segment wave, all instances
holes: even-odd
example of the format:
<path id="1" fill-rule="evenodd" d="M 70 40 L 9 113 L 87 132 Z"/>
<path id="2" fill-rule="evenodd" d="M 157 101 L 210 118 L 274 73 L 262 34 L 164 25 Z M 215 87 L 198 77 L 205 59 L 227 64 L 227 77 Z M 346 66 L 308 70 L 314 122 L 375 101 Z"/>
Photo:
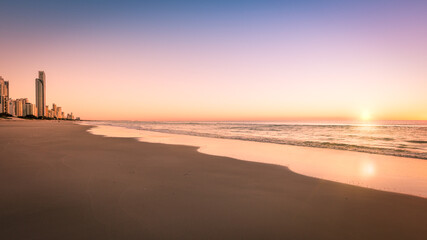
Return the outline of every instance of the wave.
<path id="1" fill-rule="evenodd" d="M 400 148 L 396 149 L 385 148 L 364 146 L 349 144 L 341 143 L 310 141 L 282 140 L 272 138 L 262 137 L 252 137 L 230 136 L 225 136 L 216 134 L 208 133 L 201 133 L 189 131 L 180 130 L 162 129 L 157 129 L 138 127 L 131 127 L 131 128 L 140 130 L 157 132 L 173 134 L 188 135 L 192 136 L 205 137 L 225 139 L 231 139 L 238 140 L 259 142 L 298 146 L 309 147 L 324 148 L 340 150 L 354 151 L 375 154 L 387 155 L 401 157 L 405 157 L 423 159 L 427 159 L 427 153 L 414 152 Z M 388 141 L 391 139 L 383 139 Z M 420 142 L 425 142 L 423 141 L 417 141 Z"/>
<path id="2" fill-rule="evenodd" d="M 427 141 L 415 140 L 409 140 L 406 142 L 412 143 L 427 144 Z"/>
<path id="3" fill-rule="evenodd" d="M 390 134 L 402 128 L 402 126 L 395 126 L 395 129 L 386 130 L 388 135 L 378 136 L 374 136 L 354 134 L 353 128 L 357 128 L 361 126 L 339 125 L 333 125 L 336 135 L 321 129 L 333 126 L 331 125 L 311 125 L 307 135 L 297 136 L 297 139 L 286 139 L 275 136 L 262 135 L 264 131 L 268 133 L 277 133 L 283 131 L 281 137 L 289 133 L 303 132 L 307 133 L 306 125 L 293 125 L 241 123 L 221 123 L 223 122 L 209 123 L 199 122 L 195 123 L 187 122 L 168 123 L 158 122 L 133 122 L 129 121 L 115 122 L 110 121 L 106 122 L 97 122 L 97 124 L 103 125 L 123 127 L 133 129 L 164 133 L 185 135 L 225 139 L 231 139 L 267 143 L 290 145 L 297 146 L 323 148 L 352 151 L 411 158 L 427 159 L 427 153 L 424 147 L 420 147 L 427 142 L 419 139 L 402 141 L 399 136 L 393 137 Z M 368 146 L 364 145 L 360 145 L 353 139 L 359 139 L 366 140 L 361 144 L 369 144 Z M 318 131 L 317 139 L 312 137 L 312 131 Z M 202 128 L 188 128 L 189 125 L 194 126 L 202 126 Z M 379 127 L 382 129 L 392 127 L 389 125 Z M 423 127 L 415 131 L 425 131 Z M 401 143 L 406 141 L 409 145 Z M 400 134 L 400 136 L 408 136 Z M 182 125 L 184 129 L 180 128 Z"/>

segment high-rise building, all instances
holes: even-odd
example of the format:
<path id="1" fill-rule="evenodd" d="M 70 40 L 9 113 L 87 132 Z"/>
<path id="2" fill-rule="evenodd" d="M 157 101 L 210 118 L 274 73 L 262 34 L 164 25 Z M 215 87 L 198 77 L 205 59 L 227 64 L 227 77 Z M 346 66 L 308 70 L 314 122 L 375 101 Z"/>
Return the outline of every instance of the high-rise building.
<path id="1" fill-rule="evenodd" d="M 54 115 L 53 110 L 48 110 L 48 112 L 47 117 L 50 118 L 54 118 Z"/>
<path id="2" fill-rule="evenodd" d="M 57 113 L 57 118 L 60 119 L 62 119 L 63 118 L 62 113 L 62 107 L 57 107 L 57 111 L 56 115 Z"/>
<path id="3" fill-rule="evenodd" d="M 32 116 L 30 115 L 37 117 L 38 115 L 37 107 L 33 104 L 27 102 L 25 105 L 25 111 L 24 116 Z"/>
<path id="4" fill-rule="evenodd" d="M 52 106 L 52 112 L 53 116 L 51 117 L 56 118 L 57 118 L 57 107 L 55 103 L 53 103 Z"/>
<path id="5" fill-rule="evenodd" d="M 0 75 L 0 96 L 4 96 L 9 97 L 9 82 L 4 80 Z"/>
<path id="6" fill-rule="evenodd" d="M 16 109 L 16 100 L 10 99 L 8 101 L 8 113 L 13 116 L 16 116 L 15 107 Z"/>
<path id="7" fill-rule="evenodd" d="M 9 81 L 5 81 L 6 95 L 9 99 Z"/>
<path id="8" fill-rule="evenodd" d="M 0 96 L 0 113 L 7 113 L 8 106 L 7 103 L 7 97 L 5 96 Z"/>
<path id="9" fill-rule="evenodd" d="M 67 118 L 65 119 L 70 120 L 74 120 L 74 116 L 72 112 L 71 114 L 67 114 Z"/>
<path id="10" fill-rule="evenodd" d="M 16 99 L 15 104 L 15 112 L 16 116 L 21 117 L 19 116 L 24 116 L 24 109 L 27 99 L 22 99 L 22 98 L 20 99 Z"/>
<path id="11" fill-rule="evenodd" d="M 0 75 L 0 113 L 8 113 L 9 111 L 9 106 L 8 102 L 9 94 L 9 82 L 4 80 Z"/>
<path id="12" fill-rule="evenodd" d="M 36 105 L 38 113 L 38 116 L 46 116 L 46 114 L 47 114 L 45 109 L 46 103 L 46 76 L 44 72 L 45 71 L 39 71 L 39 77 L 35 79 L 36 100 Z"/>

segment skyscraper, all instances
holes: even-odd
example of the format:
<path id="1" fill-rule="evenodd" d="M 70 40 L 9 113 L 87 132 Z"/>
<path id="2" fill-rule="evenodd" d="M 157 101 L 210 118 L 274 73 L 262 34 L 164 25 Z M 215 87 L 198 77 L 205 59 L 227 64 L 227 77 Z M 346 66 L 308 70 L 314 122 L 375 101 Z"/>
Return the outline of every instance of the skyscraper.
<path id="1" fill-rule="evenodd" d="M 37 109 L 38 110 L 36 106 L 35 105 L 30 103 L 26 103 L 25 106 L 25 111 L 24 116 L 33 116 L 37 117 L 38 116 L 37 111 L 38 113 Z"/>
<path id="2" fill-rule="evenodd" d="M 10 97 L 9 96 L 9 82 L 4 80 L 0 75 L 0 96 Z"/>
<path id="3" fill-rule="evenodd" d="M 9 112 L 8 113 L 14 116 L 16 116 L 16 100 L 10 99 L 9 100 L 9 110 L 8 108 Z"/>
<path id="4" fill-rule="evenodd" d="M 56 118 L 58 117 L 57 114 L 57 107 L 55 103 L 53 103 L 52 106 L 52 112 L 53 116 L 51 117 Z"/>
<path id="5" fill-rule="evenodd" d="M 15 112 L 16 116 L 24 116 L 24 111 L 25 105 L 27 101 L 28 100 L 24 99 L 20 98 L 22 99 L 16 99 L 15 106 Z"/>
<path id="6" fill-rule="evenodd" d="M 8 104 L 9 92 L 9 82 L 4 80 L 0 75 L 0 113 L 8 113 L 8 108 L 9 108 Z"/>
<path id="7" fill-rule="evenodd" d="M 39 71 L 39 76 L 36 80 L 35 78 L 36 99 L 36 105 L 38 113 L 37 115 L 40 116 L 46 116 L 45 108 L 46 104 L 46 76 L 44 72 L 45 71 Z"/>
<path id="8" fill-rule="evenodd" d="M 62 107 L 57 107 L 57 118 L 59 119 L 63 118 L 62 113 Z"/>

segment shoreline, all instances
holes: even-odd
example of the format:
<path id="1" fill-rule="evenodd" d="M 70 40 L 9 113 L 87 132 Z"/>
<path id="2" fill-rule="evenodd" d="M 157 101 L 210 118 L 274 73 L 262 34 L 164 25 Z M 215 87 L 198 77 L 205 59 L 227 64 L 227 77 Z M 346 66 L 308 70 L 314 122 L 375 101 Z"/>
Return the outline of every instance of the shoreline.
<path id="1" fill-rule="evenodd" d="M 161 238 L 190 239 L 210 238 L 217 239 L 281 239 L 285 238 L 326 239 L 409 239 L 422 239 L 427 233 L 425 226 L 427 219 L 427 200 L 423 198 L 362 188 L 304 176 L 291 171 L 285 167 L 199 153 L 195 147 L 139 142 L 132 138 L 110 138 L 94 135 L 86 132 L 90 127 L 66 122 L 18 121 L 0 121 L 0 148 L 5 159 L 1 161 L 0 187 L 1 191 L 0 204 L 0 235 L 15 239 L 41 238 L 46 239 L 157 239 Z"/>
<path id="2" fill-rule="evenodd" d="M 139 130 L 115 126 L 109 126 L 81 123 L 79 124 L 94 126 L 88 132 L 98 135 L 110 137 L 132 137 L 142 142 L 158 143 L 191 146 L 197 147 L 199 152 L 216 156 L 229 157 L 244 161 L 264 163 L 285 166 L 295 173 L 310 177 L 384 191 L 404 194 L 427 198 L 427 174 L 427 161 L 420 159 L 399 157 L 342 150 L 287 145 L 230 139 L 214 138 Z"/>
<path id="3" fill-rule="evenodd" d="M 269 138 L 260 139 L 248 137 L 230 137 L 212 134 L 213 133 L 205 133 L 172 131 L 168 131 L 164 129 L 149 129 L 120 126 L 116 126 L 108 124 L 103 125 L 103 122 L 110 122 L 110 120 L 105 121 L 97 120 L 82 120 L 81 123 L 89 123 L 95 126 L 107 126 L 122 127 L 147 132 L 152 132 L 164 134 L 182 135 L 205 138 L 212 138 L 230 140 L 245 141 L 261 143 L 280 144 L 280 145 L 327 149 L 357 152 L 387 156 L 427 160 L 427 156 L 424 154 L 421 155 L 413 152 L 397 151 L 389 149 L 348 144 L 344 144 L 312 141 L 295 142 L 289 141 L 290 142 L 267 139 Z M 362 124 L 364 123 L 348 123 L 324 124 L 320 123 L 319 126 L 356 126 L 360 127 L 391 126 L 417 127 L 417 124 L 396 124 L 382 125 L 373 123 Z M 292 123 L 289 125 L 315 125 L 314 123 Z M 409 120 L 405 122 L 427 123 L 427 121 L 419 120 Z M 395 122 L 397 121 L 389 120 L 391 122 Z M 101 124 L 97 124 L 97 122 L 101 122 Z M 407 141 L 412 143 L 415 141 Z M 127 122 L 125 121 L 117 121 L 120 122 Z M 224 122 L 227 123 L 234 123 L 232 122 Z M 211 123 L 209 121 L 205 123 Z M 193 123 L 199 123 L 198 121 Z M 421 141 L 423 144 L 425 141 Z"/>

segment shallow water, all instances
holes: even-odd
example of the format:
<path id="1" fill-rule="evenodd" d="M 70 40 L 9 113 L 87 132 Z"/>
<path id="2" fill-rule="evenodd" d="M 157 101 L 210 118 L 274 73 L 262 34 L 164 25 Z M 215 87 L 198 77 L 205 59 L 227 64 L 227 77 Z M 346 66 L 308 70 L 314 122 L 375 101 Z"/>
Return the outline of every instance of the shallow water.
<path id="1" fill-rule="evenodd" d="M 338 182 L 381 190 L 418 196 L 427 198 L 427 161 L 421 159 L 400 157 L 341 150 L 297 146 L 230 139 L 214 138 L 147 131 L 130 128 L 102 125 L 102 124 L 88 131 L 94 134 L 112 137 L 133 137 L 145 142 L 186 145 L 199 147 L 199 152 L 215 155 L 235 158 L 243 160 L 286 166 L 295 172 L 304 175 Z M 88 125 L 94 125 L 92 121 L 88 123 Z"/>
<path id="2" fill-rule="evenodd" d="M 427 121 L 391 121 L 371 123 L 370 124 L 353 122 L 284 122 L 280 123 L 276 122 L 151 122 L 129 121 L 101 121 L 103 122 L 92 122 L 97 125 L 117 126 L 141 130 L 196 136 L 264 142 L 291 145 L 334 149 L 364 152 L 387 155 L 427 159 Z"/>

